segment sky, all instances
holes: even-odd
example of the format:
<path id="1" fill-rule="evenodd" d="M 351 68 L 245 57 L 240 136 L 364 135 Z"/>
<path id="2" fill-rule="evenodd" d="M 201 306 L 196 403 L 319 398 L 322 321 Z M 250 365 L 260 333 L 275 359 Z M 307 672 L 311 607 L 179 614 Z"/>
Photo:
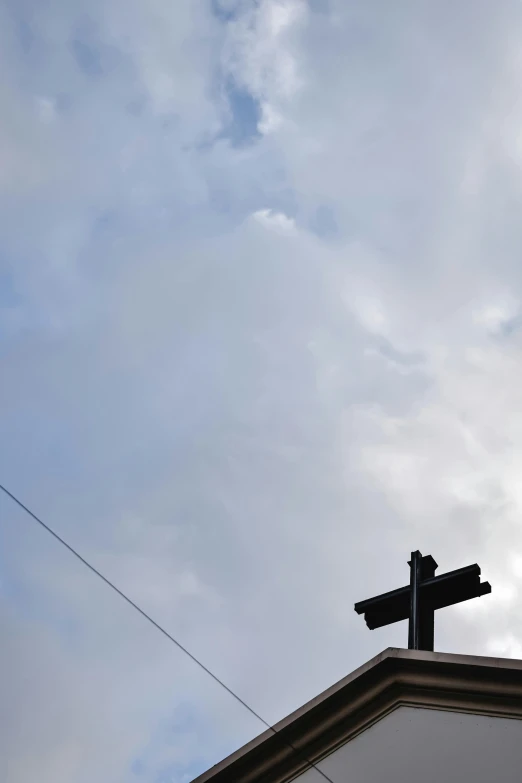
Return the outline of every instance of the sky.
<path id="1" fill-rule="evenodd" d="M 0 481 L 272 724 L 389 646 L 407 646 L 405 623 L 370 632 L 352 604 L 408 582 L 411 550 L 433 555 L 443 571 L 478 562 L 493 594 L 437 613 L 435 647 L 444 652 L 522 657 L 522 363 L 522 98 L 522 6 L 514 0 L 438 0 L 0 0 L 0 367 Z M 265 729 L 260 723 L 8 499 L 0 497 L 0 778 L 7 783 L 185 783 Z"/>

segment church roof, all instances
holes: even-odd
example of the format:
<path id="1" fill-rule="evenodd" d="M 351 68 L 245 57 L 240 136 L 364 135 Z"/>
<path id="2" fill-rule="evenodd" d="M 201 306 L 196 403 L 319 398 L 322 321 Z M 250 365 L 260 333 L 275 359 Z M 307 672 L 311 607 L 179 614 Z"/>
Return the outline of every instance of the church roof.
<path id="1" fill-rule="evenodd" d="M 522 718 L 522 660 L 505 659 L 388 648 L 274 726 L 274 731 L 268 730 L 197 778 L 193 783 L 286 783 L 333 751 L 400 706 L 420 707 L 510 718 Z"/>

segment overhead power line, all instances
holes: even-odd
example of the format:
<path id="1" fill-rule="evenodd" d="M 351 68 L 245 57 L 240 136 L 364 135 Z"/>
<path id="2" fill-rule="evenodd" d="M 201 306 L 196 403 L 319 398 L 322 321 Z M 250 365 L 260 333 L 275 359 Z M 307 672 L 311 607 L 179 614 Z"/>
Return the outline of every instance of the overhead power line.
<path id="1" fill-rule="evenodd" d="M 315 769 L 328 783 L 334 783 L 329 777 L 290 743 L 279 737 L 279 732 L 252 708 L 193 654 L 137 604 L 70 545 L 57 533 L 3 485 L 0 483 L 0 488 L 7 496 L 62 545 L 87 568 L 98 577 L 111 589 L 187 656 L 201 669 L 208 675 L 276 736 L 280 739 L 281 743 L 290 749 L 311 767 Z"/>

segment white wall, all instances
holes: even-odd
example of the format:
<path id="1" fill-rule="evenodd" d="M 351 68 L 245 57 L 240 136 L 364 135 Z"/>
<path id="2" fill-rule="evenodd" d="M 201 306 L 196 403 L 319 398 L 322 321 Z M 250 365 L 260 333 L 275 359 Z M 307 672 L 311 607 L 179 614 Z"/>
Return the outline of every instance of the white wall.
<path id="1" fill-rule="evenodd" d="M 403 707 L 393 712 L 318 764 L 334 783 L 453 783 L 516 783 L 522 780 L 522 721 L 432 710 Z M 326 783 L 317 771 L 312 768 L 297 778 L 300 783 Z"/>

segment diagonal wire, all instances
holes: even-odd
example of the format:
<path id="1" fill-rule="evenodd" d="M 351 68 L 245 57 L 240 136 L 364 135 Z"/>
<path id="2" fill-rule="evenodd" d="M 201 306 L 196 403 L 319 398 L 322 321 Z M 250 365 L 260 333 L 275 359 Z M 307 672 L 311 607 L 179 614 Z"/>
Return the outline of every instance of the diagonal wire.
<path id="1" fill-rule="evenodd" d="M 327 783 L 334 783 L 331 779 L 311 761 L 300 752 L 295 746 L 279 737 L 279 732 L 265 720 L 239 696 L 193 654 L 112 582 L 82 556 L 58 534 L 4 486 L 0 483 L 0 489 L 16 504 L 61 544 L 85 566 L 159 631 L 171 642 L 186 655 L 201 669 L 226 691 L 258 720 L 266 726 L 285 745 L 293 751 L 304 761 L 317 771 Z"/>

